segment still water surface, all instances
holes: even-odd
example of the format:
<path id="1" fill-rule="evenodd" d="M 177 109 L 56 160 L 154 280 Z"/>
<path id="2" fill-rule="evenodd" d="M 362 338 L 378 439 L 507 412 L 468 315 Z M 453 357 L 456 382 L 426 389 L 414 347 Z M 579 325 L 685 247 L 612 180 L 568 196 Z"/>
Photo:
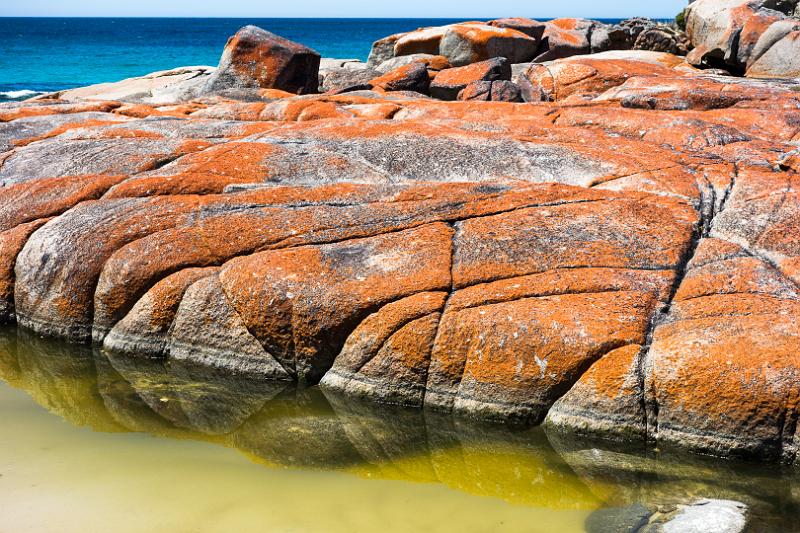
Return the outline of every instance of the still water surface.
<path id="1" fill-rule="evenodd" d="M 203 370 L 134 359 L 113 358 L 90 348 L 70 346 L 7 328 L 0 333 L 0 532 L 310 532 L 430 531 L 435 532 L 582 532 L 587 518 L 600 509 L 643 503 L 651 507 L 704 497 L 731 498 L 749 504 L 757 531 L 796 531 L 800 526 L 800 476 L 791 469 L 772 468 L 650 451 L 635 451 L 546 433 L 540 429 L 479 425 L 433 413 L 351 402 L 326 397 L 315 388 L 305 390 L 226 377 Z"/>

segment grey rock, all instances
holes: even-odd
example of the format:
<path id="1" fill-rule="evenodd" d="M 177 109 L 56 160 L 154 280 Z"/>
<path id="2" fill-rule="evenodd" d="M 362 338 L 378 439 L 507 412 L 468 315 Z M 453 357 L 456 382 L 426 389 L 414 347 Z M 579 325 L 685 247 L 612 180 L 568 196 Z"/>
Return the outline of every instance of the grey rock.
<path id="1" fill-rule="evenodd" d="M 592 513 L 586 520 L 585 527 L 587 533 L 635 533 L 639 531 L 642 526 L 646 525 L 649 517 L 653 513 L 641 504 L 637 503 L 626 507 L 609 508 L 601 509 Z"/>
<path id="2" fill-rule="evenodd" d="M 675 512 L 658 518 L 640 530 L 643 533 L 742 533 L 747 528 L 748 514 L 748 509 L 746 505 L 740 502 L 730 500 L 708 499 L 703 499 L 686 506 L 682 506 Z"/>
<path id="3" fill-rule="evenodd" d="M 395 56 L 395 45 L 400 38 L 405 34 L 401 33 L 399 34 L 395 34 L 376 41 L 373 45 L 367 61 L 367 67 L 374 68 L 383 62 Z"/>
<path id="4" fill-rule="evenodd" d="M 409 55 L 396 57 L 386 60 L 375 67 L 375 70 L 383 74 L 387 73 L 400 67 L 407 65 L 411 63 L 436 57 L 436 56 L 429 54 L 413 54 Z"/>
<path id="5" fill-rule="evenodd" d="M 174 360 L 230 371 L 237 375 L 248 375 L 279 380 L 289 380 L 290 376 L 277 360 L 269 354 L 255 337 L 250 334 L 241 318 L 228 302 L 216 275 L 212 275 L 196 282 L 187 290 L 180 304 L 169 342 L 169 355 Z"/>
<path id="6" fill-rule="evenodd" d="M 27 117 L 7 122 L 0 122 L 0 153 L 6 152 L 15 146 L 17 142 L 46 134 L 60 126 L 88 121 L 124 122 L 130 120 L 128 117 L 109 113 L 94 112 L 71 114 L 59 114 Z"/>
<path id="7" fill-rule="evenodd" d="M 161 71 L 112 83 L 105 83 L 64 91 L 58 94 L 59 98 L 66 101 L 99 100 L 112 100 L 133 103 L 158 104 L 178 103 L 190 100 L 198 95 L 216 69 L 208 66 L 188 66 L 165 71 Z"/>
<path id="8" fill-rule="evenodd" d="M 370 68 L 356 69 L 345 67 L 337 67 L 326 71 L 320 74 L 320 92 L 337 91 L 353 87 L 367 85 L 369 81 L 381 75 L 381 73 Z"/>

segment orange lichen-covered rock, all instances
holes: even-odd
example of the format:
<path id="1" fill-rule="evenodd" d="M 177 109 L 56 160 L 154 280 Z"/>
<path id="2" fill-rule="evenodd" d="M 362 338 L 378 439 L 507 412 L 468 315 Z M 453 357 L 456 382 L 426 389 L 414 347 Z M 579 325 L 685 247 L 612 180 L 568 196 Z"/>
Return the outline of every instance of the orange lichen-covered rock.
<path id="1" fill-rule="evenodd" d="M 45 224 L 49 220 L 45 218 L 18 225 L 12 229 L 0 232 L 0 325 L 15 320 L 14 291 L 15 278 L 14 269 L 17 256 L 32 233 Z"/>
<path id="2" fill-rule="evenodd" d="M 533 61 L 538 63 L 576 55 L 587 54 L 591 52 L 591 35 L 596 23 L 585 19 L 557 19 L 547 22 L 540 44 L 538 54 Z"/>
<path id="3" fill-rule="evenodd" d="M 601 433 L 635 441 L 646 439 L 646 419 L 644 409 L 641 370 L 643 346 L 635 344 L 630 344 L 609 352 L 592 365 L 566 394 L 559 399 L 548 412 L 546 423 L 549 427 L 591 435 Z"/>
<path id="4" fill-rule="evenodd" d="M 440 40 L 439 54 L 447 57 L 453 66 L 462 66 L 498 57 L 506 58 L 511 63 L 519 63 L 531 60 L 535 55 L 539 45 L 538 39 L 531 37 L 527 34 L 507 26 L 503 27 L 475 24 L 452 25 Z"/>
<path id="5" fill-rule="evenodd" d="M 513 79 L 522 87 L 526 101 L 558 101 L 577 94 L 582 94 L 595 96 L 624 83 L 630 78 L 635 77 L 647 78 L 660 76 L 675 78 L 682 72 L 674 69 L 684 66 L 690 68 L 681 59 L 670 54 L 642 51 L 614 52 L 580 55 L 542 63 L 532 63 L 518 73 Z"/>
<path id="6" fill-rule="evenodd" d="M 431 95 L 442 100 L 455 100 L 460 92 L 473 82 L 482 81 L 511 80 L 511 66 L 505 58 L 497 57 L 492 59 L 462 67 L 443 70 L 436 75 L 430 86 Z"/>
<path id="7" fill-rule="evenodd" d="M 263 89 L 277 89 L 297 94 L 316 93 L 319 85 L 318 80 L 320 57 L 315 51 L 254 26 L 246 26 L 228 40 L 218 68 L 207 81 L 203 91 L 209 93 L 230 89 L 248 88 Z"/>
<path id="8" fill-rule="evenodd" d="M 262 253 L 232 261 L 220 274 L 221 285 L 231 304 L 251 332 L 273 356 L 302 381 L 317 382 L 330 367 L 353 327 L 382 306 L 395 300 L 421 292 L 447 289 L 450 285 L 449 263 L 452 229 L 444 224 L 433 224 L 402 232 L 333 244 Z M 250 296 L 254 288 L 262 295 L 255 300 Z M 263 320 L 265 310 L 272 317 L 267 321 Z M 253 278 L 259 281 L 256 287 L 251 286 Z"/>
<path id="9" fill-rule="evenodd" d="M 796 462 L 799 387 L 800 213 L 797 190 L 800 97 L 794 80 L 748 79 L 697 70 L 671 54 L 627 51 L 556 60 L 540 67 L 514 66 L 536 96 L 528 104 L 497 101 L 515 86 L 505 78 L 465 83 L 461 101 L 438 101 L 399 85 L 331 94 L 294 95 L 267 89 L 227 89 L 205 97 L 167 103 L 155 101 L 176 90 L 135 101 L 79 103 L 52 98 L 0 106 L 0 317 L 43 334 L 103 343 L 109 351 L 159 357 L 180 369 L 203 365 L 278 381 L 321 382 L 325 391 L 497 420 L 549 423 L 551 427 L 636 441 L 684 446 L 698 451 Z M 493 24 L 467 23 L 386 38 L 376 50 L 377 63 L 415 73 L 416 79 L 459 82 L 459 74 L 487 70 L 485 63 L 444 70 L 452 58 L 491 51 L 491 37 L 540 27 L 531 21 L 497 21 Z M 752 59 L 789 35 L 760 30 L 775 15 L 759 9 L 740 36 L 741 52 Z M 592 51 L 613 41 L 609 27 L 565 20 L 549 23 L 549 32 L 585 36 Z M 448 59 L 436 55 L 456 36 L 466 44 Z M 187 418 L 150 395 L 147 400 L 178 422 Z M 106 95 L 98 87 L 66 95 Z M 130 87 L 107 87 L 128 99 Z M 173 74 L 184 80 L 190 68 Z"/>
<path id="10" fill-rule="evenodd" d="M 488 22 L 488 25 L 501 28 L 507 28 L 519 31 L 537 40 L 542 38 L 546 28 L 546 24 L 532 19 L 515 17 L 516 18 L 508 18 L 498 19 Z"/>
<path id="11" fill-rule="evenodd" d="M 215 274 L 219 270 L 215 268 L 189 268 L 168 276 L 154 285 L 136 304 L 127 314 L 124 319 L 120 320 L 104 339 L 104 347 L 115 351 L 133 353 L 143 356 L 153 356 L 160 357 L 166 355 L 166 351 L 169 331 L 174 321 L 180 303 L 186 290 L 197 281 Z"/>
<path id="12" fill-rule="evenodd" d="M 372 87 L 388 91 L 413 91 L 425 94 L 428 90 L 430 83 L 427 66 L 423 63 L 418 62 L 414 62 L 400 67 L 378 77 L 369 80 L 368 84 Z"/>
<path id="13" fill-rule="evenodd" d="M 515 28 L 510 24 L 497 23 L 493 25 L 476 22 L 468 22 L 439 27 L 423 28 L 408 33 L 395 35 L 375 43 L 370 57 L 369 66 L 375 66 L 391 58 L 416 54 L 440 55 L 446 57 L 452 66 L 462 66 L 496 57 L 505 57 L 512 63 L 530 61 L 536 53 L 539 45 L 539 39 Z"/>
<path id="14" fill-rule="evenodd" d="M 512 102 L 521 102 L 522 98 L 520 88 L 514 82 L 499 80 L 501 81 L 478 81 L 472 83 L 459 92 L 458 96 L 458 100 L 465 101 L 475 100 L 482 101 Z"/>
<path id="15" fill-rule="evenodd" d="M 686 13 L 687 34 L 694 47 L 687 57 L 690 63 L 697 65 L 723 66 L 756 78 L 788 78 L 800 75 L 800 23 L 797 19 L 797 3 L 792 1 L 782 2 L 731 0 L 721 3 L 716 0 L 698 0 L 690 5 Z"/>
<path id="16" fill-rule="evenodd" d="M 433 344 L 442 310 L 447 296 L 447 292 L 424 292 L 390 303 L 368 317 L 351 333 L 331 368 L 320 382 L 323 387 L 359 397 L 409 405 L 421 406 L 424 398 L 429 355 Z"/>

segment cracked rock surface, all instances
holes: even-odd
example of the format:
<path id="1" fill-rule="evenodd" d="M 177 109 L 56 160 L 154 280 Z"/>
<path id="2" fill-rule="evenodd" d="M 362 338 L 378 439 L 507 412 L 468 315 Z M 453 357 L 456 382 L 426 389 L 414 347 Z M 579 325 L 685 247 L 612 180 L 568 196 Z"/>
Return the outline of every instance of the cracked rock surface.
<path id="1" fill-rule="evenodd" d="M 798 449 L 800 240 L 797 175 L 800 164 L 800 95 L 789 82 L 734 78 L 701 72 L 670 54 L 636 51 L 557 59 L 538 68 L 514 69 L 528 103 L 486 101 L 440 102 L 413 93 L 370 90 L 300 97 L 265 88 L 241 99 L 223 95 L 163 104 L 54 98 L 0 105 L 0 318 L 45 334 L 139 356 L 194 363 L 271 382 L 296 381 L 346 395 L 500 421 L 547 424 L 553 429 L 683 447 L 712 454 L 794 462 Z M 415 35 L 401 44 L 424 54 L 422 43 L 456 37 Z"/>

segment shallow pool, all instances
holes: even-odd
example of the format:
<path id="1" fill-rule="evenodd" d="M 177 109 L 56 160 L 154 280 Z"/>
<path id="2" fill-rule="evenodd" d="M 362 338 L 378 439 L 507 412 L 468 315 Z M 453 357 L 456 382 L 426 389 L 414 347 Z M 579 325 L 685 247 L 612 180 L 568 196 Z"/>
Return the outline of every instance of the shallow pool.
<path id="1" fill-rule="evenodd" d="M 800 529 L 800 473 L 790 468 L 766 467 L 652 450 L 629 450 L 615 444 L 583 441 L 567 435 L 547 434 L 541 429 L 478 424 L 431 412 L 353 402 L 325 396 L 318 390 L 232 378 L 196 368 L 106 355 L 97 350 L 42 339 L 9 327 L 0 331 L 0 532 L 313 532 L 474 531 L 577 532 L 602 528 L 602 509 L 627 509 L 640 505 L 654 509 L 705 497 L 734 499 L 748 504 L 753 531 L 790 531 Z"/>

